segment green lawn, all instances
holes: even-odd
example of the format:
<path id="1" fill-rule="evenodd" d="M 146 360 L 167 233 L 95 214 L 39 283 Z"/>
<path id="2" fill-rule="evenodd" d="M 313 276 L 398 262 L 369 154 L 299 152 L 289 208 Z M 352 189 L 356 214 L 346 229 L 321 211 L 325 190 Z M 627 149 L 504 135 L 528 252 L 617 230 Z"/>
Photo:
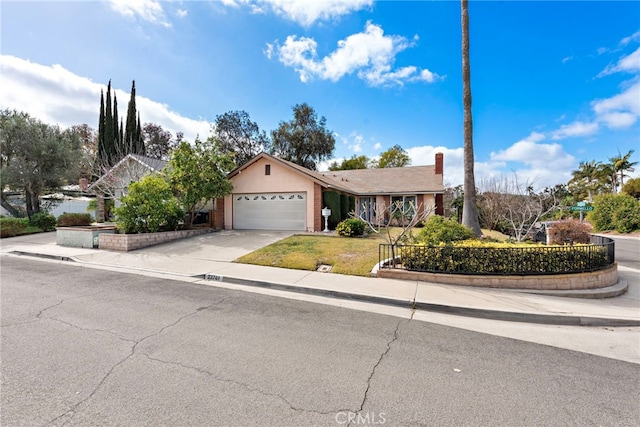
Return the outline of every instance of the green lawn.
<path id="1" fill-rule="evenodd" d="M 250 264 L 314 271 L 322 264 L 332 266 L 332 272 L 342 274 L 364 276 L 369 276 L 371 270 L 378 261 L 378 245 L 386 241 L 378 235 L 370 235 L 366 237 L 349 238 L 337 236 L 315 235 L 294 235 L 239 258 L 235 262 Z"/>
<path id="2" fill-rule="evenodd" d="M 332 266 L 332 272 L 340 274 L 363 276 L 369 276 L 372 268 L 379 262 L 378 256 L 379 244 L 387 242 L 383 235 L 373 234 L 363 237 L 350 238 L 332 235 L 310 234 L 308 235 L 295 235 L 284 239 L 239 258 L 234 262 L 248 264 L 314 271 L 322 264 Z M 505 240 L 507 236 L 487 230 L 483 230 L 484 234 L 500 240 Z M 392 229 L 392 233 L 397 234 L 402 229 Z M 419 233 L 419 229 L 414 229 L 413 234 Z"/>

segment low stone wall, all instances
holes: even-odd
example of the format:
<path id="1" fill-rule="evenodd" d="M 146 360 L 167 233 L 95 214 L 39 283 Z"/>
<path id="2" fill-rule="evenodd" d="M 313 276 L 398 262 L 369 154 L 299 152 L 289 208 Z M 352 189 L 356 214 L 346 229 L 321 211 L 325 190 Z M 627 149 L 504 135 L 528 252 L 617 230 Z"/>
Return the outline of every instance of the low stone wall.
<path id="1" fill-rule="evenodd" d="M 100 235 L 115 233 L 115 227 L 111 226 L 86 226 L 84 227 L 58 227 L 56 230 L 56 243 L 60 246 L 86 248 L 97 248 Z"/>
<path id="2" fill-rule="evenodd" d="M 398 269 L 381 268 L 377 270 L 377 277 L 410 280 L 453 285 L 481 287 L 509 289 L 550 290 L 579 290 L 603 288 L 614 285 L 618 282 L 617 269 L 617 264 L 614 264 L 606 269 L 590 272 L 569 274 L 522 276 L 476 275 L 452 274 L 417 272 Z"/>
<path id="3" fill-rule="evenodd" d="M 130 234 L 113 234 L 100 236 L 99 241 L 99 249 L 123 251 L 130 251 L 175 240 L 209 233 L 211 230 L 207 228 L 205 229 L 198 229 L 174 231 L 154 233 Z"/>

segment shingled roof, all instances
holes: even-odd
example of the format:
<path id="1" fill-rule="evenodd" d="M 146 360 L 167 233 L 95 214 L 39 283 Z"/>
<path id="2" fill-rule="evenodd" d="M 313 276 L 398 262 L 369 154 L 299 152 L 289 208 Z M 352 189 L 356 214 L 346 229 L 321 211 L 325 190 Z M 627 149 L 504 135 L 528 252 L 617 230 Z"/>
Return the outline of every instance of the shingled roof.
<path id="1" fill-rule="evenodd" d="M 262 158 L 279 162 L 307 176 L 317 183 L 324 187 L 351 194 L 363 196 L 389 194 L 425 194 L 440 193 L 444 192 L 443 178 L 441 174 L 436 175 L 434 165 L 393 168 L 367 169 L 320 172 L 311 170 L 289 161 L 284 160 L 266 153 L 260 153 L 242 166 L 229 173 L 228 177 L 231 178 Z"/>

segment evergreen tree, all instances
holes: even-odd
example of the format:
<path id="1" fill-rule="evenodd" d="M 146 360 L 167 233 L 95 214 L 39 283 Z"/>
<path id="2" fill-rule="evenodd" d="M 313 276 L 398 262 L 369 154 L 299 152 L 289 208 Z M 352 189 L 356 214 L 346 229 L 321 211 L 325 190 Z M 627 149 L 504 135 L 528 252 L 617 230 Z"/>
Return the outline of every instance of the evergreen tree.
<path id="1" fill-rule="evenodd" d="M 104 125 L 105 121 L 105 115 L 104 94 L 101 89 L 100 106 L 99 120 L 98 127 L 98 143 L 95 169 L 95 173 L 99 176 L 102 174 L 100 170 L 101 165 L 105 163 L 104 162 L 106 157 L 105 146 L 105 129 Z"/>
<path id="2" fill-rule="evenodd" d="M 140 154 L 145 155 L 146 155 L 146 146 L 144 142 L 143 136 L 143 132 L 141 124 L 140 115 L 138 111 L 137 127 L 136 130 L 136 138 L 139 142 L 140 148 L 141 146 Z"/>
<path id="3" fill-rule="evenodd" d="M 104 133 L 105 160 L 105 164 L 100 166 L 112 165 L 115 157 L 116 148 L 114 144 L 115 139 L 114 128 L 113 112 L 111 98 L 111 81 L 109 80 L 107 89 L 105 110 Z"/>
<path id="4" fill-rule="evenodd" d="M 143 148 L 140 142 L 140 133 L 139 126 L 137 122 L 137 117 L 135 95 L 136 97 L 135 80 L 132 83 L 130 99 L 128 105 L 126 124 L 126 128 L 124 136 L 124 143 L 127 147 L 128 152 L 139 154 L 143 154 Z"/>
<path id="5" fill-rule="evenodd" d="M 123 156 L 127 154 L 126 151 L 122 150 L 122 146 L 120 136 L 118 116 L 117 97 L 114 89 L 113 125 L 114 131 L 113 129 L 114 135 L 113 145 L 114 149 L 113 160 L 112 159 L 113 164 L 117 163 L 121 158 Z"/>

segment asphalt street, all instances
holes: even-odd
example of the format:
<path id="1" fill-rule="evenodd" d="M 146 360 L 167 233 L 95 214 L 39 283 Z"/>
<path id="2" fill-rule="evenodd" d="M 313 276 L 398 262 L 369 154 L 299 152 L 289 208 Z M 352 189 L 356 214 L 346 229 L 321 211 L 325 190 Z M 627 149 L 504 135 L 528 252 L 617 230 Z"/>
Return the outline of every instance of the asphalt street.
<path id="1" fill-rule="evenodd" d="M 2 350 L 1 426 L 142 426 L 280 426 L 327 425 L 451 426 L 636 425 L 640 415 L 640 365 L 589 354 L 403 318 L 162 279 L 3 256 L 1 292 Z"/>

